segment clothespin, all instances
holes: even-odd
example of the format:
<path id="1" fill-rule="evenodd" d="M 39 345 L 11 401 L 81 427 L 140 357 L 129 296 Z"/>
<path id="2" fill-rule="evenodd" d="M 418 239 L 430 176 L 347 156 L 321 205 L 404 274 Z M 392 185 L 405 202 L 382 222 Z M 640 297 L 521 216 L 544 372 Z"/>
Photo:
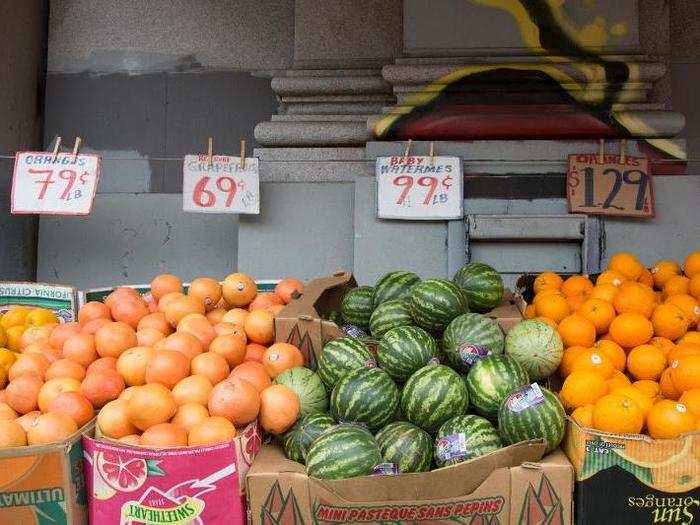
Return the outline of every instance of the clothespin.
<path id="1" fill-rule="evenodd" d="M 408 139 L 404 153 L 404 163 L 407 164 L 408 162 L 408 158 L 410 154 L 410 151 L 412 143 L 412 139 Z"/>
<path id="2" fill-rule="evenodd" d="M 245 171 L 245 167 L 246 143 L 245 139 L 241 139 L 240 142 L 240 169 Z"/>
<path id="3" fill-rule="evenodd" d="M 213 137 L 209 137 L 208 140 L 207 154 L 207 158 L 208 166 L 211 167 L 213 163 Z"/>
<path id="4" fill-rule="evenodd" d="M 431 141 L 429 147 L 429 162 L 431 166 L 434 165 L 434 142 Z"/>
<path id="5" fill-rule="evenodd" d="M 56 161 L 59 150 L 62 140 L 61 136 L 57 136 L 56 139 L 53 150 L 52 155 L 53 153 L 52 162 L 55 163 Z"/>
<path id="6" fill-rule="evenodd" d="M 625 139 L 621 139 L 620 144 L 620 149 L 619 160 L 620 164 L 625 164 L 626 160 L 626 146 L 627 140 Z"/>
<path id="7" fill-rule="evenodd" d="M 76 137 L 72 153 L 72 162 L 75 163 L 77 159 L 77 155 L 82 142 L 82 141 L 81 137 Z"/>
<path id="8" fill-rule="evenodd" d="M 605 140 L 600 138 L 599 143 L 599 161 L 601 164 L 604 163 L 605 145 Z"/>

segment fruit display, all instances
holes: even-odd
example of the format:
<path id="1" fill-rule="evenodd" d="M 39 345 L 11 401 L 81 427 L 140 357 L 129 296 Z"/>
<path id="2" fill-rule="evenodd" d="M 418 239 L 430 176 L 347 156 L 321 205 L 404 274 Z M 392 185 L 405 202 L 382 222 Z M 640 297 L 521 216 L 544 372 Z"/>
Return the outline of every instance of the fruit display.
<path id="1" fill-rule="evenodd" d="M 595 278 L 579 275 L 564 277 L 551 272 L 540 273 L 533 282 L 534 298 L 526 310 L 526 316 L 557 331 L 564 347 L 558 371 L 563 381 L 558 395 L 567 411 L 580 426 L 617 434 L 646 434 L 655 439 L 675 438 L 700 428 L 700 256 L 700 252 L 692 252 L 682 264 L 669 260 L 657 261 L 648 270 L 632 253 L 618 253 L 612 256 L 606 269 Z M 506 355 L 510 348 L 506 339 Z"/>

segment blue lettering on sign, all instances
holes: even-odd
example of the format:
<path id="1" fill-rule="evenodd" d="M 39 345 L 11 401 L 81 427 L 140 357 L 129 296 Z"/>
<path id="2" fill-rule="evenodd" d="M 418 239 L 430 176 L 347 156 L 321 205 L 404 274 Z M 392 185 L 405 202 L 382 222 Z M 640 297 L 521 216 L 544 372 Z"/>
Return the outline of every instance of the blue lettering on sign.
<path id="1" fill-rule="evenodd" d="M 25 163 L 28 165 L 66 165 L 83 167 L 86 163 L 86 158 L 77 155 L 74 162 L 73 155 L 63 155 L 59 156 L 54 160 L 52 154 L 46 154 L 30 155 L 32 154 L 25 156 Z"/>

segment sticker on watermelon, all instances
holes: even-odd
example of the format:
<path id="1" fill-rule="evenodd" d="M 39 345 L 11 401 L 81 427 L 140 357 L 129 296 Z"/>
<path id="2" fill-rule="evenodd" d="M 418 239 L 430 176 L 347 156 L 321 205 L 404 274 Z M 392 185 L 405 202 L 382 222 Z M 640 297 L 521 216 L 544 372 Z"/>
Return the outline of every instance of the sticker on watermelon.
<path id="1" fill-rule="evenodd" d="M 436 443 L 436 457 L 442 462 L 446 462 L 453 459 L 460 459 L 468 456 L 469 452 L 467 444 L 467 437 L 465 433 L 454 433 L 440 438 Z"/>
<path id="2" fill-rule="evenodd" d="M 368 334 L 358 326 L 349 324 L 343 324 L 342 328 L 346 335 L 358 339 L 360 339 L 368 337 Z"/>
<path id="3" fill-rule="evenodd" d="M 482 346 L 466 342 L 459 345 L 457 349 L 457 354 L 465 365 L 471 366 L 481 359 L 488 355 L 488 349 Z"/>
<path id="4" fill-rule="evenodd" d="M 529 385 L 526 385 L 511 393 L 507 398 L 505 402 L 509 410 L 516 413 L 521 412 L 526 409 L 539 404 L 545 401 L 545 398 L 540 387 L 536 382 Z"/>
<path id="5" fill-rule="evenodd" d="M 394 463 L 382 463 L 377 465 L 373 468 L 372 475 L 377 476 L 383 475 L 394 476 L 399 474 L 398 466 Z"/>

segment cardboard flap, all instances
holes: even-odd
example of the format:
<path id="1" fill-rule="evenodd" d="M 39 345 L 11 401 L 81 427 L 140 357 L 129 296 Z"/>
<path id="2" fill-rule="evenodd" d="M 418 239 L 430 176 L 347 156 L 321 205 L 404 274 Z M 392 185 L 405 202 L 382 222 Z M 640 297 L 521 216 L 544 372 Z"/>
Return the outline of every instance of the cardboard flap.
<path id="1" fill-rule="evenodd" d="M 514 467 L 529 462 L 538 462 L 542 457 L 546 448 L 543 440 L 532 440 L 506 447 L 470 461 L 424 473 L 403 474 L 398 476 L 369 476 L 339 480 L 326 480 L 310 478 L 309 482 L 319 485 L 339 498 L 349 502 L 360 502 L 411 501 L 447 499 L 471 494 L 497 469 Z M 367 494 L 372 494 L 372 500 L 367 500 Z"/>
<path id="2" fill-rule="evenodd" d="M 305 467 L 300 463 L 287 459 L 281 447 L 277 446 L 264 445 L 260 450 L 248 473 L 248 476 L 253 476 L 261 474 L 268 474 L 272 472 L 285 473 L 296 473 L 305 474 Z"/>
<path id="3" fill-rule="evenodd" d="M 303 294 L 300 298 L 289 303 L 284 309 L 279 312 L 278 317 L 283 318 L 287 318 L 305 314 L 316 317 L 320 317 L 314 306 L 317 301 L 327 290 L 343 286 L 351 283 L 355 284 L 354 279 L 351 273 L 344 271 L 340 271 L 329 276 L 315 279 L 305 285 Z"/>

